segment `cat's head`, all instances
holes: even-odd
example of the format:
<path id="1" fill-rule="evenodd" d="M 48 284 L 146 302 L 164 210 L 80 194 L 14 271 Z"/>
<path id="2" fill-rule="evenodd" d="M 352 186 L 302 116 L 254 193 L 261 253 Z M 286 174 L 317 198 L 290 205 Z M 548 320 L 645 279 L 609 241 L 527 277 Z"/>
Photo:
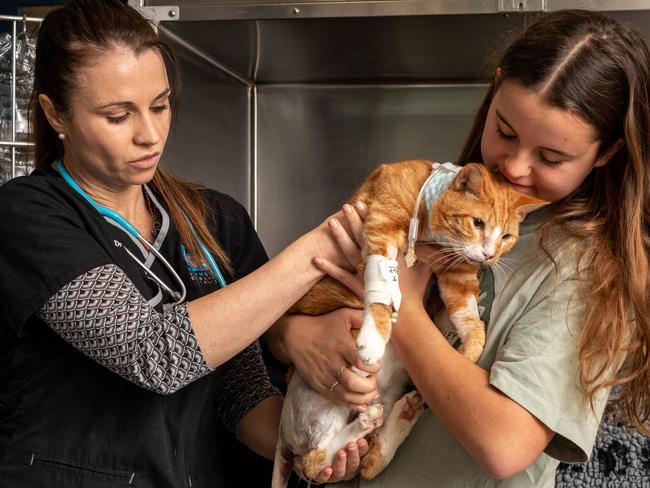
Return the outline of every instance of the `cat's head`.
<path id="1" fill-rule="evenodd" d="M 497 261 L 499 257 L 512 248 L 519 236 L 519 225 L 528 213 L 548 203 L 518 192 L 499 175 L 492 173 L 482 164 L 472 163 L 462 168 L 448 189 L 444 191 L 430 216 L 430 231 L 434 241 L 442 247 L 445 260 L 452 262 L 459 259 L 475 264 L 491 264 Z"/>

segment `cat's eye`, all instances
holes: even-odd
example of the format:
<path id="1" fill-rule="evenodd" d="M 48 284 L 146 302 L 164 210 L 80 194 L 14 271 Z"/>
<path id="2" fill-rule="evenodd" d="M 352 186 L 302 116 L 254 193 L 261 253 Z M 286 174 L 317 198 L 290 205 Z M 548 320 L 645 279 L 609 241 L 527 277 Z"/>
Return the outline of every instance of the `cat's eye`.
<path id="1" fill-rule="evenodd" d="M 485 224 L 483 220 L 477 217 L 476 216 L 473 220 L 473 223 L 476 228 L 481 229 L 483 228 Z"/>
<path id="2" fill-rule="evenodd" d="M 513 237 L 512 236 L 511 234 L 510 234 L 506 234 L 502 235 L 502 237 L 503 240 L 507 240 Z"/>

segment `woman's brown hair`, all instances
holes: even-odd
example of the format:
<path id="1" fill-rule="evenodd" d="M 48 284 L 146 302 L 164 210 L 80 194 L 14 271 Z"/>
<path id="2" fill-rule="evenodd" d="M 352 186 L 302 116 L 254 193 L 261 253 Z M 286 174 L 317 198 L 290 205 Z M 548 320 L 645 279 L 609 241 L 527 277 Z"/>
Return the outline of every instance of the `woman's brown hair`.
<path id="1" fill-rule="evenodd" d="M 38 31 L 31 110 L 32 126 L 35 145 L 35 166 L 39 168 L 49 165 L 58 158 L 63 157 L 63 145 L 54 129 L 50 125 L 38 101 L 38 94 L 47 94 L 59 113 L 69 117 L 74 117 L 70 107 L 70 97 L 77 83 L 79 70 L 91 64 L 92 60 L 118 47 L 130 49 L 137 55 L 149 49 L 157 50 L 164 60 L 170 84 L 170 107 L 173 113 L 176 107 L 179 86 L 178 71 L 172 50 L 156 33 L 152 25 L 134 9 L 117 0 L 72 0 L 63 7 L 56 9 L 46 16 Z M 229 260 L 208 226 L 211 210 L 198 185 L 184 182 L 159 165 L 150 184 L 153 190 L 162 197 L 170 210 L 171 216 L 184 244 L 194 256 L 203 256 L 202 252 L 183 214 L 185 213 L 203 242 L 221 265 L 230 272 Z"/>
<path id="2" fill-rule="evenodd" d="M 650 206 L 648 165 L 650 156 L 650 55 L 646 44 L 637 31 L 597 12 L 576 10 L 549 13 L 519 34 L 507 48 L 499 63 L 500 77 L 493 77 L 459 160 L 463 162 L 482 159 L 480 145 L 489 106 L 501 83 L 510 81 L 535 91 L 549 105 L 567 110 L 583 119 L 596 129 L 600 143 L 599 156 L 623 142 L 606 166 L 594 169 L 580 187 L 558 204 L 554 217 L 546 225 L 560 224 L 571 235 L 582 239 L 587 248 L 590 289 L 583 289 L 586 309 L 578 345 L 581 383 L 587 400 L 592 401 L 602 388 L 616 386 L 612 400 L 619 413 L 633 425 L 648 433 L 650 373 L 650 279 L 649 268 L 650 246 Z"/>

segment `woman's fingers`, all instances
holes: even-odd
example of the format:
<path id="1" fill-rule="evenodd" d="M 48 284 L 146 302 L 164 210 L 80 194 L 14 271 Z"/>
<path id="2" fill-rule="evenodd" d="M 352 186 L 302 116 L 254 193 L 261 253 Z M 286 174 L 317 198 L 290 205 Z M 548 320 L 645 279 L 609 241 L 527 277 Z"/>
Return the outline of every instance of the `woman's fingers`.
<path id="1" fill-rule="evenodd" d="M 337 373 L 338 382 L 332 391 L 334 395 L 332 398 L 340 403 L 344 403 L 358 411 L 365 411 L 367 405 L 374 403 L 377 399 L 379 395 L 377 384 L 375 376 L 361 376 L 347 367 L 339 369 L 341 374 Z"/>
<path id="2" fill-rule="evenodd" d="M 352 273 L 349 271 L 338 266 L 327 259 L 316 257 L 314 261 L 315 266 L 328 275 L 341 283 L 362 299 L 364 291 L 364 274 L 359 272 Z"/>
<path id="3" fill-rule="evenodd" d="M 368 405 L 375 403 L 378 396 L 378 392 L 373 392 L 365 394 L 361 394 L 348 391 L 337 385 L 337 396 L 333 400 L 348 407 L 358 412 L 365 412 Z"/>
<path id="4" fill-rule="evenodd" d="M 365 438 L 362 438 L 357 440 L 357 445 L 359 450 L 359 454 L 361 458 L 366 455 L 369 450 L 369 445 Z"/>
<path id="5" fill-rule="evenodd" d="M 362 250 L 338 219 L 333 218 L 328 221 L 328 227 L 340 249 L 350 264 L 355 267 L 362 262 Z"/>
<path id="6" fill-rule="evenodd" d="M 377 390 L 377 384 L 374 376 L 363 377 L 353 371 L 349 368 L 345 368 L 339 376 L 342 385 L 348 390 L 360 393 L 369 393 Z"/>
<path id="7" fill-rule="evenodd" d="M 325 467 L 314 481 L 317 483 L 322 483 L 326 482 L 335 483 L 340 481 L 352 479 L 358 473 L 362 456 L 366 454 L 368 450 L 368 445 L 365 439 L 360 439 L 356 442 L 348 443 L 345 448 L 338 451 L 335 456 L 332 467 Z"/>
<path id="8" fill-rule="evenodd" d="M 365 218 L 367 207 L 361 201 L 354 203 L 354 206 L 347 204 L 343 205 L 343 211 L 354 240 L 359 248 L 363 249 L 365 245 L 365 240 L 364 225 L 363 221 Z"/>
<path id="9" fill-rule="evenodd" d="M 381 366 L 381 361 L 377 361 L 376 363 L 370 365 L 366 364 L 359 358 L 357 353 L 355 358 L 355 362 L 350 364 L 357 369 L 364 373 L 356 373 L 362 375 L 362 376 L 366 373 L 374 375 L 380 370 Z"/>
<path id="10" fill-rule="evenodd" d="M 323 469 L 322 469 L 318 476 L 313 480 L 316 484 L 320 484 L 325 483 L 330 481 L 334 482 L 335 481 L 329 479 L 331 478 L 333 471 L 333 467 L 327 467 Z"/>

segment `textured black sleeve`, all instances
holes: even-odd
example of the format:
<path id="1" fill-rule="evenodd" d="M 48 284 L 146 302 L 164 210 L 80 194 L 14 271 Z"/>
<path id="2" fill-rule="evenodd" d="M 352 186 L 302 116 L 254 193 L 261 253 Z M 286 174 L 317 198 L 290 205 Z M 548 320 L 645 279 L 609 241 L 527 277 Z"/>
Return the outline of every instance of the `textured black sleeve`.
<path id="1" fill-rule="evenodd" d="M 223 374 L 216 402 L 218 412 L 227 428 L 237 436 L 239 422 L 246 413 L 267 397 L 282 394 L 271 383 L 262 359 L 259 342 L 257 340 L 222 366 Z"/>
<path id="2" fill-rule="evenodd" d="M 190 323 L 186 304 L 179 305 L 162 314 L 152 308 L 121 269 L 112 264 L 97 267 L 66 284 L 46 302 L 38 313 L 39 317 L 71 345 L 92 359 L 124 378 L 138 385 L 161 394 L 171 394 L 193 381 L 212 371 L 205 361 Z"/>

